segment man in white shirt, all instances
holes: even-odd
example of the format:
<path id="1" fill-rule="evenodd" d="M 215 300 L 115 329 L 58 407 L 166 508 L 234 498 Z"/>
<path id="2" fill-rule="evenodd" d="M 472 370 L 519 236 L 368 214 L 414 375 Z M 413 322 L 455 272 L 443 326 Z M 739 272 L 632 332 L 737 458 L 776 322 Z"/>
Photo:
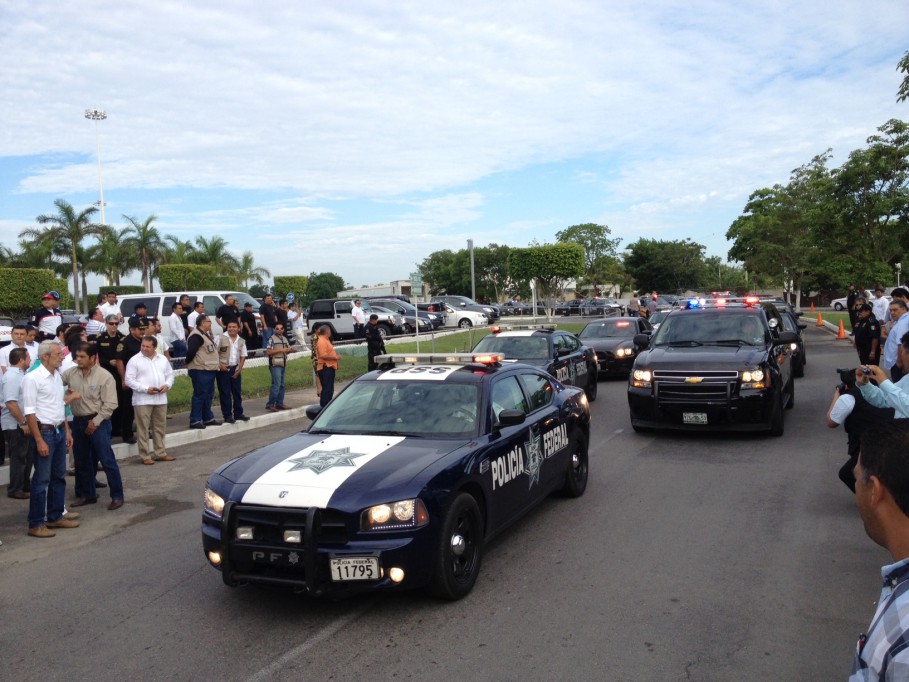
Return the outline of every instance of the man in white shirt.
<path id="1" fill-rule="evenodd" d="M 66 489 L 66 465 L 67 449 L 72 446 L 72 437 L 65 416 L 64 385 L 58 372 L 63 356 L 59 344 L 52 340 L 40 343 L 38 354 L 41 364 L 22 379 L 22 410 L 26 418 L 31 436 L 30 448 L 33 454 L 34 474 L 31 482 L 28 521 L 28 535 L 40 538 L 47 538 L 56 536 L 50 528 L 74 528 L 80 526 L 76 519 L 79 514 L 71 513 L 64 519 L 64 505 Z"/>
<path id="2" fill-rule="evenodd" d="M 153 336 L 145 336 L 141 342 L 140 353 L 132 357 L 127 363 L 125 375 L 125 383 L 132 391 L 132 398 L 137 426 L 138 448 L 143 464 L 150 465 L 157 461 L 173 461 L 175 458 L 167 454 L 165 448 L 166 422 L 168 398 L 167 393 L 173 385 L 174 375 L 170 362 L 156 351 L 157 339 Z M 151 429 L 154 457 L 149 450 L 148 438 Z"/>
<path id="3" fill-rule="evenodd" d="M 10 364 L 0 382 L 2 393 L 3 409 L 0 421 L 4 435 L 6 450 L 9 460 L 9 481 L 7 496 L 13 499 L 29 499 L 30 477 L 32 463 L 27 434 L 22 430 L 28 425 L 21 408 L 21 384 L 25 372 L 31 364 L 29 353 L 26 348 L 14 348 L 8 356 Z"/>
<path id="4" fill-rule="evenodd" d="M 155 337 L 157 341 L 156 352 L 158 355 L 162 355 L 168 359 L 170 356 L 170 345 L 166 340 L 162 332 L 162 327 L 160 319 L 158 317 L 149 318 L 150 327 L 149 331 L 151 335 Z"/>
<path id="5" fill-rule="evenodd" d="M 99 308 L 102 312 L 103 316 L 105 319 L 110 315 L 118 315 L 118 323 L 122 324 L 123 318 L 118 300 L 117 299 L 117 295 L 115 291 L 109 291 L 107 294 L 107 298 L 106 302 L 100 305 Z"/>
<path id="6" fill-rule="evenodd" d="M 365 313 L 362 309 L 360 300 L 356 298 L 351 313 L 353 318 L 354 338 L 359 339 L 365 337 L 365 330 L 366 318 Z"/>
<path id="7" fill-rule="evenodd" d="M 30 351 L 26 343 L 27 335 L 27 325 L 21 324 L 16 324 L 11 331 L 11 343 L 0 349 L 0 371 L 5 373 L 10 365 L 9 356 L 11 351 L 15 348 L 23 348 Z M 37 358 L 36 354 L 37 348 L 30 352 L 33 358 Z"/>
<path id="8" fill-rule="evenodd" d="M 906 372 L 904 368 L 899 365 L 899 349 L 903 338 L 909 331 L 909 315 L 906 302 L 900 299 L 894 299 L 890 302 L 889 310 L 893 323 L 887 335 L 883 351 L 881 355 L 881 365 L 884 369 L 889 371 L 893 382 L 898 382 Z"/>
<path id="9" fill-rule="evenodd" d="M 172 313 L 168 319 L 168 328 L 170 336 L 171 350 L 171 356 L 174 358 L 182 358 L 186 356 L 186 331 L 184 327 L 182 318 L 183 306 L 178 302 L 172 305 Z"/>
<path id="10" fill-rule="evenodd" d="M 872 312 L 876 319 L 883 325 L 885 322 L 890 320 L 890 317 L 888 308 L 889 302 L 884 295 L 884 289 L 881 287 L 876 287 L 874 294 L 875 298 L 872 302 Z"/>
<path id="11" fill-rule="evenodd" d="M 190 333 L 195 328 L 198 315 L 205 313 L 205 306 L 203 300 L 197 300 L 194 306 L 193 311 L 189 313 L 187 320 Z"/>
<path id="12" fill-rule="evenodd" d="M 227 325 L 227 332 L 218 338 L 219 369 L 216 378 L 222 414 L 225 422 L 247 421 L 250 419 L 243 413 L 241 374 L 248 354 L 245 340 L 239 336 L 239 323 L 231 320 Z"/>

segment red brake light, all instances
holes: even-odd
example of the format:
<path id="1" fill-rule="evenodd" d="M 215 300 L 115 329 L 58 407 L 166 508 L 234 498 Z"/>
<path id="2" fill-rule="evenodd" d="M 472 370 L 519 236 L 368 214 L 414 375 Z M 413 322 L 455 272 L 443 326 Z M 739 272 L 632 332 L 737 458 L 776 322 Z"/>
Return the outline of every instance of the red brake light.
<path id="1" fill-rule="evenodd" d="M 618 321 L 616 324 L 617 327 L 627 327 L 631 324 L 630 323 L 629 321 Z"/>

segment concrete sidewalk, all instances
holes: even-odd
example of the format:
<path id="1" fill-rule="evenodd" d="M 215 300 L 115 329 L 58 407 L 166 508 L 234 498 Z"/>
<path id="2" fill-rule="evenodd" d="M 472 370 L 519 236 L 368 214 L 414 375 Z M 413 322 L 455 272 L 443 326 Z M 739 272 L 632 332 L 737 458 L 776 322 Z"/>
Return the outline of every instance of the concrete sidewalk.
<path id="1" fill-rule="evenodd" d="M 248 422 L 225 423 L 220 426 L 211 426 L 204 429 L 189 429 L 189 412 L 176 413 L 168 416 L 165 442 L 167 450 L 175 456 L 179 456 L 179 447 L 191 443 L 210 440 L 278 423 L 299 420 L 301 430 L 310 423 L 305 414 L 305 406 L 319 402 L 314 387 L 285 393 L 285 404 L 292 409 L 275 412 L 265 411 L 267 396 L 243 400 L 244 413 L 251 418 Z M 134 457 L 138 459 L 138 445 L 122 443 L 116 436 L 113 440 L 113 449 L 118 461 Z M 0 485 L 7 485 L 9 481 L 9 464 L 0 467 Z M 220 408 L 216 403 L 212 408 L 216 419 L 221 420 Z M 336 395 L 348 383 L 336 383 Z"/>

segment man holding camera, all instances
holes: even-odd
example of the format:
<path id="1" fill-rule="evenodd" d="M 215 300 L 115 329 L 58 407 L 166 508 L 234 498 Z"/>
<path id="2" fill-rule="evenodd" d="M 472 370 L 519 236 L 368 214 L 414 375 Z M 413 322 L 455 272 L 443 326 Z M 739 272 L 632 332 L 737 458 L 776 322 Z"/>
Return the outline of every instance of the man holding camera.
<path id="1" fill-rule="evenodd" d="M 884 346 L 882 367 L 890 372 L 891 379 L 895 382 L 899 381 L 904 375 L 904 370 L 899 363 L 900 358 L 899 348 L 903 338 L 909 331 L 909 315 L 907 315 L 907 304 L 903 299 L 895 298 L 889 304 L 890 315 L 893 321 L 892 326 L 887 334 Z"/>
<path id="2" fill-rule="evenodd" d="M 877 366 L 869 366 L 865 368 L 855 369 L 856 383 L 864 398 L 871 404 L 878 407 L 892 407 L 895 411 L 895 418 L 909 418 L 909 376 L 903 378 L 896 382 L 889 380 L 883 370 Z M 907 334 L 907 342 L 909 342 L 909 334 Z M 871 381 L 877 382 L 875 386 Z"/>

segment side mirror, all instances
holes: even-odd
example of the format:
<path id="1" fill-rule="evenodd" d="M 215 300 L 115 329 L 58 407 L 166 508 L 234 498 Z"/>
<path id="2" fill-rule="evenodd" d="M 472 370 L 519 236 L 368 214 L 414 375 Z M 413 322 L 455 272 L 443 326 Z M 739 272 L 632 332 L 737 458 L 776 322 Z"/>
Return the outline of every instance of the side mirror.
<path id="1" fill-rule="evenodd" d="M 636 334 L 633 338 L 633 342 L 635 346 L 641 348 L 646 347 L 649 345 L 651 338 L 649 333 L 642 333 Z"/>
<path id="2" fill-rule="evenodd" d="M 505 409 L 499 413 L 497 421 L 498 426 L 510 426 L 523 424 L 527 415 L 521 410 L 513 409 Z"/>
<path id="3" fill-rule="evenodd" d="M 790 331 L 781 331 L 777 337 L 773 341 L 773 345 L 786 345 L 798 342 L 798 336 L 796 332 Z"/>
<path id="4" fill-rule="evenodd" d="M 311 421 L 315 419 L 321 411 L 322 407 L 318 404 L 312 404 L 305 407 L 305 414 L 307 418 Z"/>

